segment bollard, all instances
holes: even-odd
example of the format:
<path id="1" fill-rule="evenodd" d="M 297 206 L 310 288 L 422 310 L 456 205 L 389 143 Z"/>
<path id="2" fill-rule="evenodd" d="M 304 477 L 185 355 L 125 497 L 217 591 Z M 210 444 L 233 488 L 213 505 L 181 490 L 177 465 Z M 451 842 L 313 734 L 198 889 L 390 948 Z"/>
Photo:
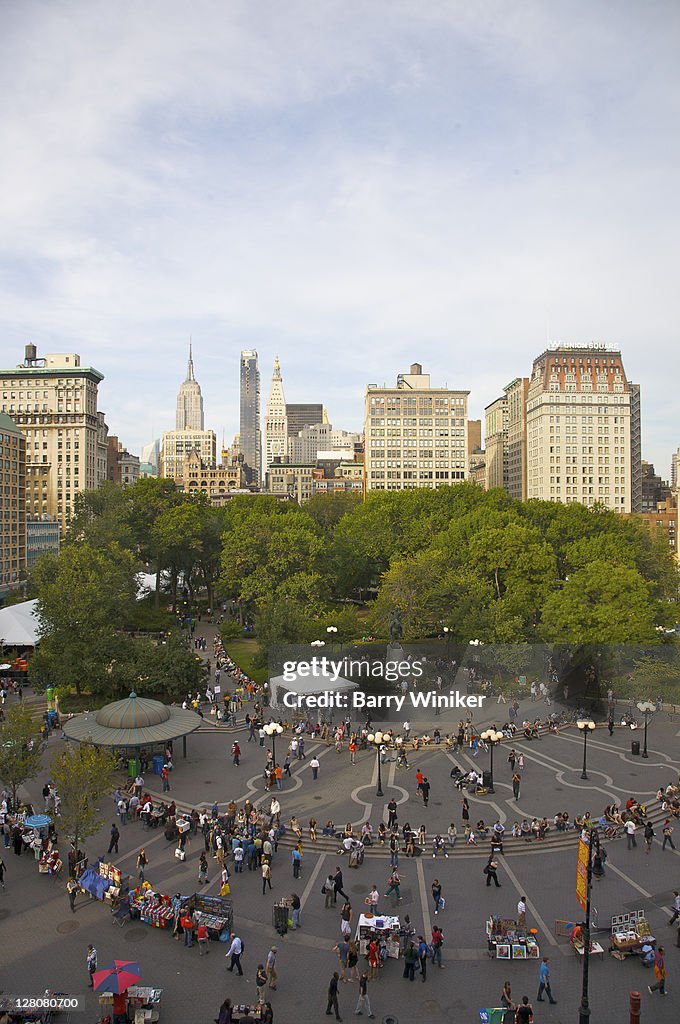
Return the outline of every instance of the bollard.
<path id="1" fill-rule="evenodd" d="M 640 1019 L 641 997 L 639 992 L 635 991 L 630 991 L 630 1024 L 640 1024 Z"/>

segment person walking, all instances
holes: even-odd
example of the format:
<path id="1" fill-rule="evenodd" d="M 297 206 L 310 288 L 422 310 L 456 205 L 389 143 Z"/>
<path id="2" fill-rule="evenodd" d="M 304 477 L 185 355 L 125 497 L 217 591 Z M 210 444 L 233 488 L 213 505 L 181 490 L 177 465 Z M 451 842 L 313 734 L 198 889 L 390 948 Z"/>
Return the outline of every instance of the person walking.
<path id="1" fill-rule="evenodd" d="M 76 913 L 75 906 L 76 899 L 79 889 L 78 883 L 73 878 L 69 878 L 66 884 L 66 888 L 69 900 L 69 903 L 72 913 Z"/>
<path id="2" fill-rule="evenodd" d="M 671 918 L 669 924 L 672 926 L 680 916 L 680 892 L 677 890 L 673 890 L 673 910 Z"/>
<path id="3" fill-rule="evenodd" d="M 372 1011 L 368 994 L 368 984 L 369 982 L 368 973 L 364 971 L 361 975 L 359 981 L 359 995 L 355 1011 L 355 1015 L 362 1015 L 365 1011 L 369 1019 L 374 1019 L 375 1016 Z"/>
<path id="4" fill-rule="evenodd" d="M 167 792 L 170 791 L 169 772 L 167 764 L 164 764 L 161 773 L 163 792 Z"/>
<path id="5" fill-rule="evenodd" d="M 145 880 L 145 869 L 149 862 L 146 854 L 144 848 L 141 848 L 136 861 L 136 866 L 137 868 L 139 881 L 143 884 Z"/>
<path id="6" fill-rule="evenodd" d="M 184 946 L 191 948 L 193 945 L 193 940 L 194 922 L 189 909 L 185 907 L 180 920 L 180 925 L 183 932 L 184 940 Z"/>
<path id="7" fill-rule="evenodd" d="M 243 952 L 243 944 L 241 939 L 233 931 L 230 935 L 231 943 L 230 947 L 224 957 L 230 959 L 230 966 L 226 969 L 230 972 L 234 972 L 235 967 L 240 976 L 244 976 L 241 964 L 241 956 Z"/>
<path id="8" fill-rule="evenodd" d="M 627 840 L 627 849 L 629 850 L 637 846 L 635 835 L 637 826 L 631 818 L 625 822 L 625 829 Z"/>
<path id="9" fill-rule="evenodd" d="M 420 790 L 423 801 L 424 806 L 427 807 L 429 802 L 430 792 L 431 787 L 427 777 L 424 777 L 422 782 L 420 786 Z"/>
<path id="10" fill-rule="evenodd" d="M 255 979 L 258 1004 L 259 1003 L 261 1007 L 265 1001 L 265 992 L 267 984 L 267 974 L 263 964 L 258 964 Z"/>
<path id="11" fill-rule="evenodd" d="M 236 740 L 232 745 L 231 751 L 232 755 L 233 765 L 238 767 L 240 764 L 241 752 L 239 743 Z"/>
<path id="12" fill-rule="evenodd" d="M 97 970 L 98 960 L 98 956 L 96 948 L 91 943 L 88 947 L 86 959 L 86 964 L 89 976 L 89 980 L 88 987 L 93 988 L 93 975 Z"/>
<path id="13" fill-rule="evenodd" d="M 438 926 L 434 924 L 431 934 L 431 943 L 432 949 L 431 960 L 433 967 L 435 964 L 440 968 L 442 968 L 442 949 L 444 938 L 442 929 Z"/>
<path id="14" fill-rule="evenodd" d="M 435 879 L 432 884 L 431 889 L 432 897 L 434 905 L 434 912 L 436 916 L 439 912 L 439 910 L 443 908 L 442 886 L 438 879 Z"/>
<path id="15" fill-rule="evenodd" d="M 371 913 L 376 916 L 378 915 L 379 893 L 374 882 L 372 887 L 365 901 Z"/>
<path id="16" fill-rule="evenodd" d="M 301 901 L 299 895 L 295 893 L 291 895 L 292 923 L 291 930 L 295 930 L 301 927 Z"/>
<path id="17" fill-rule="evenodd" d="M 312 773 L 312 778 L 315 782 L 318 778 L 320 764 L 319 759 L 314 755 L 310 761 L 309 765 L 311 769 Z"/>
<path id="18" fill-rule="evenodd" d="M 654 964 L 654 970 L 656 981 L 654 985 L 648 986 L 648 991 L 650 995 L 657 991 L 663 996 L 668 995 L 665 989 L 665 984 L 666 974 L 664 956 L 665 951 L 663 946 L 659 946 L 655 953 Z"/>
<path id="19" fill-rule="evenodd" d="M 388 818 L 387 826 L 390 830 L 397 825 L 397 804 L 393 797 L 387 804 Z"/>
<path id="20" fill-rule="evenodd" d="M 199 956 L 201 956 L 209 954 L 209 937 L 207 928 L 205 924 L 202 923 L 197 926 L 197 937 L 199 952 Z"/>
<path id="21" fill-rule="evenodd" d="M 208 863 L 206 854 L 203 850 L 200 855 L 198 881 L 200 885 L 208 884 Z"/>
<path id="22" fill-rule="evenodd" d="M 400 892 L 400 877 L 396 869 L 394 869 L 391 874 L 388 880 L 388 889 L 384 894 L 385 898 L 395 892 L 397 900 L 401 901 L 402 899 Z"/>
<path id="23" fill-rule="evenodd" d="M 301 856 L 300 851 L 298 847 L 294 847 L 291 854 L 292 867 L 294 880 L 300 878 Z"/>
<path id="24" fill-rule="evenodd" d="M 523 929 L 526 927 L 526 911 L 527 907 L 526 902 L 526 896 L 522 895 L 517 905 L 517 926 Z"/>
<path id="25" fill-rule="evenodd" d="M 418 961 L 418 952 L 413 942 L 409 942 L 404 955 L 404 963 L 403 978 L 408 978 L 409 981 L 414 981 L 415 966 Z"/>
<path id="26" fill-rule="evenodd" d="M 649 820 L 647 820 L 644 827 L 644 837 L 646 848 L 646 854 L 649 854 L 651 850 L 655 833 L 651 823 Z"/>
<path id="27" fill-rule="evenodd" d="M 269 951 L 266 962 L 266 971 L 268 987 L 276 991 L 278 974 L 276 968 L 277 954 L 278 950 L 276 946 L 272 946 Z"/>
<path id="28" fill-rule="evenodd" d="M 397 868 L 399 864 L 399 842 L 397 837 L 394 833 L 390 839 L 389 847 L 390 853 L 390 866 L 393 868 Z"/>
<path id="29" fill-rule="evenodd" d="M 423 983 L 426 983 L 427 971 L 428 946 L 423 935 L 419 935 L 418 938 L 418 957 L 420 964 L 421 974 Z"/>
<path id="30" fill-rule="evenodd" d="M 515 764 L 517 755 L 515 750 L 516 749 L 512 748 L 509 753 L 507 760 L 510 766 L 511 773 L 514 773 Z"/>
<path id="31" fill-rule="evenodd" d="M 335 971 L 332 976 L 329 983 L 327 995 L 328 995 L 326 1015 L 331 1015 L 334 1010 L 337 1022 L 342 1020 L 339 1013 L 338 994 L 339 973 Z"/>
<path id="32" fill-rule="evenodd" d="M 483 870 L 486 877 L 486 886 L 490 887 L 492 879 L 496 887 L 502 887 L 498 880 L 497 871 L 497 862 L 490 858 Z"/>
<path id="33" fill-rule="evenodd" d="M 665 850 L 667 844 L 670 844 L 671 849 L 675 850 L 675 848 L 672 837 L 673 833 L 673 827 L 670 822 L 670 819 L 666 819 L 663 824 L 662 831 L 663 836 L 662 851 Z"/>
<path id="34" fill-rule="evenodd" d="M 549 964 L 550 962 L 548 957 L 544 957 L 539 968 L 539 985 L 537 1001 L 543 1001 L 543 992 L 546 991 L 550 1004 L 555 1004 L 556 1002 L 553 997 L 550 982 L 550 969 Z"/>
<path id="35" fill-rule="evenodd" d="M 120 833 L 116 824 L 112 823 L 110 834 L 110 840 L 107 852 L 109 855 L 113 850 L 117 855 L 119 852 L 118 844 L 120 837 Z"/>
<path id="36" fill-rule="evenodd" d="M 336 944 L 333 948 L 333 950 L 337 955 L 339 963 L 339 980 L 346 981 L 347 962 L 350 949 L 347 939 L 344 935 Z"/>
<path id="37" fill-rule="evenodd" d="M 265 895 L 267 884 L 271 892 L 272 886 L 271 877 L 272 875 L 271 866 L 268 860 L 263 860 L 261 868 L 262 882 L 262 895 Z"/>
<path id="38" fill-rule="evenodd" d="M 533 1021 L 533 1010 L 531 1005 L 527 996 L 526 995 L 522 997 L 522 1002 L 517 1007 L 515 1017 L 516 1024 L 531 1024 Z"/>
<path id="39" fill-rule="evenodd" d="M 513 796 L 516 802 L 517 800 L 518 802 L 520 794 L 521 775 L 517 772 L 513 772 L 512 779 L 512 786 Z"/>
<path id="40" fill-rule="evenodd" d="M 336 904 L 338 894 L 342 896 L 345 901 L 350 899 L 343 889 L 343 875 L 340 866 L 336 866 L 336 871 L 333 877 L 333 895 L 334 893 L 333 903 Z"/>

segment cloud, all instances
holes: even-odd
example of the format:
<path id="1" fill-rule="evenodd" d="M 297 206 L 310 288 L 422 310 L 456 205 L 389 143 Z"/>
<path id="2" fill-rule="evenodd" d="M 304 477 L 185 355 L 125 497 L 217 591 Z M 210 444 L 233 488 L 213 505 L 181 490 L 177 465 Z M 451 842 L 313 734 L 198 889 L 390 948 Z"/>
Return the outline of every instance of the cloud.
<path id="1" fill-rule="evenodd" d="M 0 54 L 0 90 L 6 153 L 0 172 L 0 302 L 5 349 L 15 363 L 30 338 L 44 351 L 74 349 L 106 375 L 101 397 L 113 429 L 134 449 L 172 422 L 190 334 L 210 424 L 232 435 L 238 428 L 238 351 L 245 346 L 260 350 L 264 407 L 274 352 L 281 355 L 288 400 L 323 400 L 337 425 L 355 429 L 361 422 L 365 383 L 390 380 L 417 358 L 436 380 L 471 390 L 471 411 L 479 413 L 510 378 L 527 372 L 549 336 L 570 342 L 599 340 L 622 346 L 627 373 L 643 384 L 644 446 L 664 471 L 677 439 L 673 406 L 678 371 L 676 262 L 678 138 L 677 7 L 657 2 L 653 17 L 636 5 L 511 3 L 393 2 L 194 3 L 152 2 L 141 6 L 78 2 L 56 5 L 28 1 L 5 11 Z"/>

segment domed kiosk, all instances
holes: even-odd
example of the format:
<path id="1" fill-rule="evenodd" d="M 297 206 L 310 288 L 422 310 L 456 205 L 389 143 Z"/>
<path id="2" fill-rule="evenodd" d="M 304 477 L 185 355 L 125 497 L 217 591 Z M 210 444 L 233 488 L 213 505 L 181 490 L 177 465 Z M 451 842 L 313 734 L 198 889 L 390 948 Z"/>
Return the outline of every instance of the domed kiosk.
<path id="1" fill-rule="evenodd" d="M 202 718 L 194 712 L 138 696 L 133 691 L 129 697 L 106 705 L 97 711 L 78 714 L 64 723 L 63 732 L 66 738 L 73 741 L 90 743 L 95 746 L 114 748 L 122 752 L 136 756 L 142 748 L 152 754 L 156 750 L 163 750 L 170 740 L 183 738 L 183 756 L 186 757 L 186 736 L 200 728 Z"/>

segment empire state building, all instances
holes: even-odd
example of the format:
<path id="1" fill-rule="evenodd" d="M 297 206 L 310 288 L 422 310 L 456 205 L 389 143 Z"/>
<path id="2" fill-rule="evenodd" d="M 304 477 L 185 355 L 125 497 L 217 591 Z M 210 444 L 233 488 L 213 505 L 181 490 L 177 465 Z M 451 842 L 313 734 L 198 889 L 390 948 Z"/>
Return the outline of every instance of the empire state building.
<path id="1" fill-rule="evenodd" d="M 178 393 L 176 407 L 176 431 L 204 431 L 204 418 L 203 401 L 200 387 L 194 376 L 194 371 L 192 355 L 192 347 L 190 342 L 189 356 L 186 379 L 181 385 Z"/>

